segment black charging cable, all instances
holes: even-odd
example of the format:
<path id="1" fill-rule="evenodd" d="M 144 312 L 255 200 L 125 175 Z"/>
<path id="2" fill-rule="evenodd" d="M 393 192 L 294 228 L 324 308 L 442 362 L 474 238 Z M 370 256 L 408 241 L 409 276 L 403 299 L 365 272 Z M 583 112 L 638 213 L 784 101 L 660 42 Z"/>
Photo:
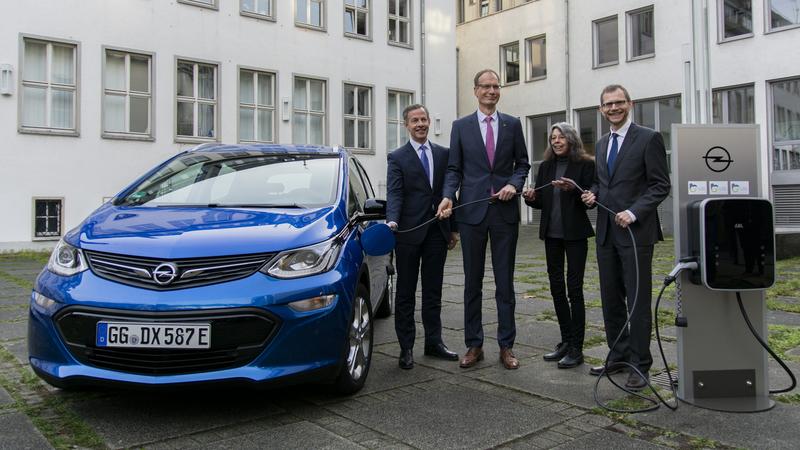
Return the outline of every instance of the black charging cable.
<path id="1" fill-rule="evenodd" d="M 752 334 L 759 343 L 779 364 L 789 376 L 791 380 L 791 384 L 788 388 L 776 389 L 770 389 L 768 393 L 772 394 L 788 392 L 794 389 L 797 384 L 795 376 L 793 373 L 781 358 L 775 353 L 758 333 L 753 326 L 745 309 L 742 300 L 740 292 L 736 291 L 736 296 L 739 308 L 743 318 Z"/>

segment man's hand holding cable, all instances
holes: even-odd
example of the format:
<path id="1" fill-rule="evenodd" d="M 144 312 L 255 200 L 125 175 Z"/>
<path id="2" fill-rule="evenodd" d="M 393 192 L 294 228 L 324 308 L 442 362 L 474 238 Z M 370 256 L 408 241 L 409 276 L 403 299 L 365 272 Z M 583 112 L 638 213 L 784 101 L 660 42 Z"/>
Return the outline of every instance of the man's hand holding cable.
<path id="1" fill-rule="evenodd" d="M 586 205 L 590 207 L 594 205 L 596 198 L 595 194 L 593 192 L 586 190 L 588 191 L 584 191 L 581 195 L 581 199 Z"/>
<path id="2" fill-rule="evenodd" d="M 440 203 L 437 210 L 436 217 L 441 220 L 449 218 L 452 213 L 452 201 L 448 198 L 444 197 Z"/>
<path id="3" fill-rule="evenodd" d="M 494 194 L 494 197 L 502 201 L 507 201 L 515 197 L 517 193 L 516 189 L 512 184 L 508 184 L 501 189 L 501 190 Z"/>
<path id="4" fill-rule="evenodd" d="M 630 224 L 636 221 L 635 216 L 628 210 L 620 212 L 615 215 L 615 223 L 619 226 L 623 228 L 627 228 Z"/>
<path id="5" fill-rule="evenodd" d="M 451 232 L 450 234 L 450 238 L 448 242 L 448 250 L 452 250 L 455 247 L 459 240 L 459 233 L 457 232 Z"/>

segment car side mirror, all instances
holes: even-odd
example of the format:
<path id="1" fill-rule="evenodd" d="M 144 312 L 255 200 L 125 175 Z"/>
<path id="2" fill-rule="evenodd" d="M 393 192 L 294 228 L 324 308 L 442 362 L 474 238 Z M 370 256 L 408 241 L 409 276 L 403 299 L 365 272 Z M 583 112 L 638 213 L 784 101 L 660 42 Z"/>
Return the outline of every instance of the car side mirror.
<path id="1" fill-rule="evenodd" d="M 365 215 L 370 216 L 370 220 L 384 219 L 386 214 L 386 207 L 387 201 L 382 199 L 371 198 L 366 200 L 363 209 Z M 373 217 L 378 216 L 380 217 Z"/>

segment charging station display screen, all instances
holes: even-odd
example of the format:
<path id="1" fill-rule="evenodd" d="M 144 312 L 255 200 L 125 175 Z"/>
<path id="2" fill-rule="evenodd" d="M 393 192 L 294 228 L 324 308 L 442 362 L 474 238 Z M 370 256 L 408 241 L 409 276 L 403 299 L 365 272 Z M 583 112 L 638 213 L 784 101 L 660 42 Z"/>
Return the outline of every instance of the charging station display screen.
<path id="1" fill-rule="evenodd" d="M 775 283 L 775 259 L 774 230 L 772 204 L 768 200 L 752 198 L 753 199 L 711 199 L 705 203 L 702 213 L 703 252 L 701 264 L 705 284 L 709 289 L 724 290 L 752 290 L 767 289 Z"/>

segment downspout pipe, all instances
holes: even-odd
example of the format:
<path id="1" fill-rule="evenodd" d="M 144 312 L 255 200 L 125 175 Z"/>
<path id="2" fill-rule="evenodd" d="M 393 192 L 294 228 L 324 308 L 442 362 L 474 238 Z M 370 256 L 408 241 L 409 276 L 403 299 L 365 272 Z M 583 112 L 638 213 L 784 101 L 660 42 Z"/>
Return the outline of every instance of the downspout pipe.
<path id="1" fill-rule="evenodd" d="M 571 107 L 570 78 L 570 56 L 569 33 L 569 0 L 564 0 L 565 20 L 565 39 L 564 37 L 565 50 L 565 118 L 568 123 L 573 123 L 571 115 L 572 113 Z"/>
<path id="2" fill-rule="evenodd" d="M 426 9 L 425 0 L 420 0 L 420 72 L 421 78 L 420 80 L 421 104 L 426 105 L 426 32 L 425 13 Z"/>

